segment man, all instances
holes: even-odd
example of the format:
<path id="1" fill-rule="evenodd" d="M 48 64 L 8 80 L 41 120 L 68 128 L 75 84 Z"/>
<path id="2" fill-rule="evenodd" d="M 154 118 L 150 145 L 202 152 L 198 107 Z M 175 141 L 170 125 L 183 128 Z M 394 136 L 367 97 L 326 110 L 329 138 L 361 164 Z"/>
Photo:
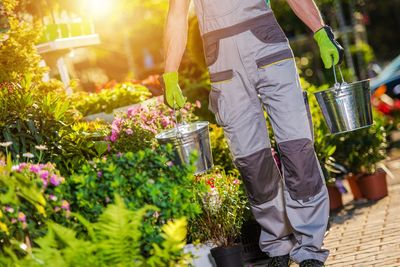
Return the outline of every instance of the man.
<path id="1" fill-rule="evenodd" d="M 329 203 L 327 191 L 318 161 L 313 148 L 313 135 L 311 119 L 302 91 L 292 52 L 284 33 L 278 24 L 270 8 L 269 1 L 261 0 L 194 0 L 195 7 L 204 44 L 206 60 L 210 74 L 211 86 L 209 109 L 214 113 L 218 124 L 223 127 L 233 159 L 243 178 L 253 214 L 262 228 L 260 239 L 260 248 L 270 256 L 269 266 L 288 266 L 289 258 L 303 266 L 322 266 L 329 252 L 322 247 L 328 219 Z M 178 69 L 187 42 L 189 0 L 171 0 L 166 27 L 165 44 L 165 73 L 163 77 L 166 103 L 172 107 L 179 108 L 183 106 L 186 100 L 183 96 L 178 84 Z M 325 26 L 318 9 L 312 0 L 287 0 L 293 11 L 314 33 L 314 38 L 318 43 L 322 59 L 326 68 L 330 68 L 342 59 L 343 50 L 335 40 L 330 28 Z M 262 106 L 266 107 L 270 119 L 283 163 L 283 176 L 282 178 L 273 158 Z"/>

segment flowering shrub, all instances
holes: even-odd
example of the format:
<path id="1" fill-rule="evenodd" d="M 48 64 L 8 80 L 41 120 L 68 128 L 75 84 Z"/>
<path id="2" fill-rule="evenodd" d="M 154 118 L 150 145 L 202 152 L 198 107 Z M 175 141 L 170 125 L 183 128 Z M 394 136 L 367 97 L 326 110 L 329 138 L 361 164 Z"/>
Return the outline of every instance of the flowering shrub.
<path id="1" fill-rule="evenodd" d="M 127 112 L 116 117 L 112 123 L 111 132 L 107 139 L 112 142 L 112 147 L 115 151 L 122 152 L 131 151 L 135 152 L 145 148 L 153 147 L 156 143 L 155 137 L 157 133 L 175 126 L 174 115 L 174 111 L 162 103 L 160 99 L 154 104 L 129 109 Z M 197 101 L 196 104 L 187 103 L 185 107 L 180 110 L 180 115 L 183 121 L 188 122 L 196 120 L 198 118 L 194 115 L 193 111 L 201 105 Z"/>
<path id="2" fill-rule="evenodd" d="M 149 212 L 141 228 L 143 235 L 143 251 L 148 254 L 151 249 L 150 244 L 162 242 L 158 227 L 170 220 L 182 217 L 190 219 L 199 214 L 201 210 L 196 195 L 196 191 L 201 189 L 201 184 L 194 186 L 193 167 L 189 166 L 176 166 L 171 161 L 175 155 L 171 147 L 161 147 L 155 150 L 148 149 L 134 153 L 121 153 L 95 160 L 89 164 L 84 165 L 79 173 L 71 177 L 66 184 L 61 186 L 62 192 L 68 192 L 72 211 L 79 211 L 81 215 L 92 222 L 96 221 L 106 206 L 114 202 L 114 195 L 118 194 L 124 199 L 128 209 L 135 210 L 149 204 L 157 207 L 158 211 Z"/>
<path id="3" fill-rule="evenodd" d="M 202 200 L 202 214 L 192 222 L 192 232 L 193 238 L 203 242 L 211 241 L 217 246 L 229 246 L 233 244 L 240 234 L 241 227 L 245 218 L 244 214 L 247 208 L 247 199 L 245 193 L 237 176 L 225 174 L 223 171 L 216 169 L 214 172 L 198 177 L 198 182 L 207 185 L 208 191 L 204 194 L 198 195 Z"/>
<path id="4" fill-rule="evenodd" d="M 9 243 L 12 237 L 18 239 L 16 240 L 27 242 L 27 240 L 42 236 L 46 220 L 50 218 L 59 221 L 64 221 L 70 214 L 70 207 L 69 202 L 61 197 L 61 193 L 58 188 L 65 180 L 59 173 L 51 163 L 43 164 L 20 163 L 12 166 L 10 159 L 7 165 L 4 161 L 0 162 L 0 243 Z"/>

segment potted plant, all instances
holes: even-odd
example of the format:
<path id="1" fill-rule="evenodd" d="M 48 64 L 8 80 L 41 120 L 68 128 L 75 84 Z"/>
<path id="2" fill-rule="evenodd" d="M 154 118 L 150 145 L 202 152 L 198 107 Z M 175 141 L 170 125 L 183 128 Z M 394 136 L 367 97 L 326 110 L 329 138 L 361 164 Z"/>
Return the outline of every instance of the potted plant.
<path id="1" fill-rule="evenodd" d="M 207 193 L 199 195 L 202 201 L 202 214 L 193 221 L 192 226 L 192 237 L 203 243 L 211 242 L 215 247 L 211 249 L 211 253 L 218 267 L 241 267 L 244 265 L 242 253 L 242 246 L 236 242 L 240 236 L 241 228 L 245 218 L 244 214 L 247 207 L 247 199 L 244 191 L 241 186 L 241 182 L 235 175 L 227 175 L 222 171 L 217 169 L 210 173 L 198 177 L 199 183 L 205 183 L 208 188 Z"/>
<path id="2" fill-rule="evenodd" d="M 374 123 L 371 127 L 346 134 L 337 136 L 335 140 L 337 148 L 333 156 L 337 160 L 343 163 L 349 169 L 350 173 L 348 177 L 349 183 L 352 187 L 352 191 L 356 199 L 363 197 L 370 200 L 378 200 L 388 195 L 386 179 L 386 175 L 383 170 L 377 169 L 377 164 L 386 157 L 387 139 L 386 131 L 384 127 L 385 119 L 376 115 Z"/>

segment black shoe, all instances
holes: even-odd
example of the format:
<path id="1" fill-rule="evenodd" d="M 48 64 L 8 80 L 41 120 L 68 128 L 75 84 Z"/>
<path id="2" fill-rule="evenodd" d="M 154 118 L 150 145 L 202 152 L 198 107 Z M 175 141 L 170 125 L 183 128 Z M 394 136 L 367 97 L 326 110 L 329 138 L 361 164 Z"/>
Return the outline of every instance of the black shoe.
<path id="1" fill-rule="evenodd" d="M 301 262 L 299 266 L 302 267 L 323 267 L 324 265 L 324 263 L 320 261 L 313 259 L 307 259 L 309 260 L 305 260 Z"/>
<path id="2" fill-rule="evenodd" d="M 267 262 L 267 267 L 287 267 L 289 266 L 289 262 L 290 258 L 289 255 L 284 255 L 282 256 L 270 257 Z"/>

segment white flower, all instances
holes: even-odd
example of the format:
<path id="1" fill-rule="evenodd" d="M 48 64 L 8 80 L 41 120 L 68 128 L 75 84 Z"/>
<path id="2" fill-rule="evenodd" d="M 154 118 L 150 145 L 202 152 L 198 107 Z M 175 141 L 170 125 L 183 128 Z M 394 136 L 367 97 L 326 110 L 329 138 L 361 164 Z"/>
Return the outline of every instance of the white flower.
<path id="1" fill-rule="evenodd" d="M 4 147 L 8 147 L 12 145 L 12 142 L 10 141 L 6 142 L 4 142 L 0 143 L 0 146 Z"/>
<path id="2" fill-rule="evenodd" d="M 41 151 L 49 149 L 44 145 L 36 145 L 35 147 L 36 149 Z"/>
<path id="3" fill-rule="evenodd" d="M 23 156 L 27 158 L 34 158 L 34 155 L 32 153 L 26 152 L 28 153 L 24 153 Z"/>
<path id="4" fill-rule="evenodd" d="M 12 171 L 16 171 L 19 170 L 19 165 L 16 165 L 12 166 Z"/>
<path id="5" fill-rule="evenodd" d="M 20 244 L 20 247 L 21 249 L 26 251 L 28 247 L 25 243 L 21 243 L 23 244 Z"/>

